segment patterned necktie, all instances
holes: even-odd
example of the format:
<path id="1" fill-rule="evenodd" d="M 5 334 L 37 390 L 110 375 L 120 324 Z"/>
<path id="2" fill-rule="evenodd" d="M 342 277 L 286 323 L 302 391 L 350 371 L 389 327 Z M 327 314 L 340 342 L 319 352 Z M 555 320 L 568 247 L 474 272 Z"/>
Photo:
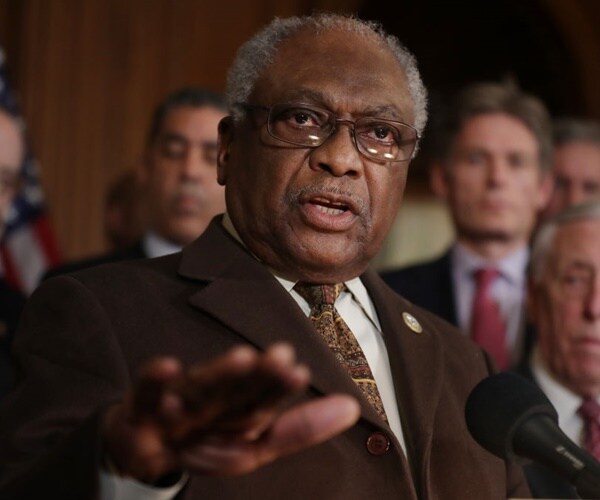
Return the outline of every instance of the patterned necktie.
<path id="1" fill-rule="evenodd" d="M 377 386 L 365 356 L 357 340 L 334 306 L 336 299 L 345 288 L 345 284 L 325 285 L 312 285 L 300 282 L 294 288 L 308 303 L 311 307 L 310 318 L 318 332 L 323 338 L 340 363 L 345 367 L 354 381 L 360 388 L 367 399 L 387 423 L 387 418 Z"/>
<path id="2" fill-rule="evenodd" d="M 600 405 L 595 399 L 589 398 L 584 400 L 578 411 L 584 422 L 583 447 L 593 456 L 598 460 L 600 460 Z"/>
<path id="3" fill-rule="evenodd" d="M 473 302 L 471 321 L 471 336 L 476 343 L 488 351 L 501 371 L 508 369 L 510 358 L 506 344 L 506 327 L 498 305 L 491 295 L 491 286 L 493 282 L 500 274 L 498 270 L 491 268 L 483 268 L 475 272 L 476 291 Z"/>

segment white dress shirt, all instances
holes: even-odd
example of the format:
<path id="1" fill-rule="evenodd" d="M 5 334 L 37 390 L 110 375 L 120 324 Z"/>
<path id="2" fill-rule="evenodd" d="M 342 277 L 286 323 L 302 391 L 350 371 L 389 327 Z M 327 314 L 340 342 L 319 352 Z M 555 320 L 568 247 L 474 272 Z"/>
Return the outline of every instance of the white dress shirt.
<path id="1" fill-rule="evenodd" d="M 536 382 L 548 398 L 558 413 L 559 426 L 564 433 L 573 441 L 581 446 L 583 443 L 584 420 L 577 412 L 583 402 L 583 398 L 561 384 L 550 372 L 536 347 L 532 352 L 531 363 L 531 367 L 534 378 Z"/>
<path id="2" fill-rule="evenodd" d="M 404 451 L 406 452 L 406 446 L 402 429 L 389 361 L 379 321 L 377 317 L 373 303 L 369 297 L 366 289 L 359 278 L 355 278 L 344 283 L 349 291 L 343 291 L 336 301 L 335 307 L 354 335 L 364 353 L 378 388 L 390 427 L 398 439 Z M 293 288 L 296 283 L 276 277 L 281 284 L 297 302 L 308 318 L 310 311 L 310 306 Z"/>

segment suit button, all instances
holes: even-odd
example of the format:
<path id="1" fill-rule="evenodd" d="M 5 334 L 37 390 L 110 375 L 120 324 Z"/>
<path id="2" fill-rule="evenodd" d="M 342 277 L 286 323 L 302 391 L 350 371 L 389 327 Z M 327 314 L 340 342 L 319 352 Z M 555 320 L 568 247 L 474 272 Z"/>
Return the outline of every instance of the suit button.
<path id="1" fill-rule="evenodd" d="M 368 452 L 375 456 L 379 456 L 385 454 L 389 449 L 390 445 L 390 441 L 384 433 L 380 432 L 373 432 L 368 438 L 366 444 Z"/>

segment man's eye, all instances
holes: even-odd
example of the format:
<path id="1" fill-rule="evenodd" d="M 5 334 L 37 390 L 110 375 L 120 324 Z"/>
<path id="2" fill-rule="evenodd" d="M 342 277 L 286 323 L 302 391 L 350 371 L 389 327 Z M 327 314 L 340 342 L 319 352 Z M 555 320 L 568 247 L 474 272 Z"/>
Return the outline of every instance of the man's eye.
<path id="1" fill-rule="evenodd" d="M 307 113 L 296 113 L 294 116 L 294 120 L 299 124 L 305 124 L 310 121 L 310 115 Z"/>
<path id="2" fill-rule="evenodd" d="M 187 146 L 184 142 L 176 140 L 165 140 L 160 145 L 160 152 L 163 157 L 174 160 L 183 158 L 187 152 Z"/>
<path id="3" fill-rule="evenodd" d="M 465 155 L 465 159 L 469 164 L 474 165 L 482 165 L 486 163 L 486 156 L 483 154 L 479 152 L 472 152 Z"/>
<path id="4" fill-rule="evenodd" d="M 393 131 L 390 127 L 386 126 L 375 126 L 373 129 L 373 134 L 376 139 L 381 140 L 385 140 L 388 142 L 394 141 L 394 136 Z"/>
<path id="5" fill-rule="evenodd" d="M 590 278 L 588 275 L 576 274 L 566 274 L 561 277 L 560 281 L 564 291 L 570 294 L 584 294 L 588 290 L 591 285 Z"/>
<path id="6" fill-rule="evenodd" d="M 514 154 L 509 156 L 508 160 L 509 166 L 515 169 L 519 169 L 527 166 L 531 164 L 530 158 L 524 155 Z"/>
<path id="7" fill-rule="evenodd" d="M 554 187 L 555 191 L 567 191 L 570 186 L 570 181 L 567 179 L 560 177 L 556 177 Z"/>
<path id="8" fill-rule="evenodd" d="M 584 191 L 586 195 L 597 195 L 600 191 L 600 184 L 592 182 L 585 182 L 583 185 L 583 191 Z"/>
<path id="9" fill-rule="evenodd" d="M 370 142 L 375 142 L 381 144 L 390 145 L 395 143 L 398 144 L 399 140 L 397 131 L 390 125 L 379 123 L 359 123 L 356 129 L 356 133 L 362 140 L 366 140 Z"/>
<path id="10" fill-rule="evenodd" d="M 326 120 L 322 119 L 317 113 L 306 109 L 290 109 L 283 112 L 278 116 L 277 120 L 296 127 L 321 127 Z"/>

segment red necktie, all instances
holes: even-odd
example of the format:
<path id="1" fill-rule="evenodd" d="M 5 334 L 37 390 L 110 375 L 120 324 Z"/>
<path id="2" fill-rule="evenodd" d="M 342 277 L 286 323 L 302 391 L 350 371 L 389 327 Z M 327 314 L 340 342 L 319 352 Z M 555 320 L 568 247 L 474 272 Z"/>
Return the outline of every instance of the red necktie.
<path id="1" fill-rule="evenodd" d="M 578 411 L 584 421 L 583 447 L 593 456 L 598 460 L 600 460 L 600 405 L 595 399 L 589 398 L 584 400 Z"/>
<path id="2" fill-rule="evenodd" d="M 472 307 L 471 326 L 471 333 L 473 340 L 490 354 L 500 370 L 508 370 L 510 359 L 506 344 L 506 327 L 498 305 L 491 295 L 491 286 L 493 282 L 501 273 L 495 268 L 483 268 L 475 272 L 476 289 Z"/>

